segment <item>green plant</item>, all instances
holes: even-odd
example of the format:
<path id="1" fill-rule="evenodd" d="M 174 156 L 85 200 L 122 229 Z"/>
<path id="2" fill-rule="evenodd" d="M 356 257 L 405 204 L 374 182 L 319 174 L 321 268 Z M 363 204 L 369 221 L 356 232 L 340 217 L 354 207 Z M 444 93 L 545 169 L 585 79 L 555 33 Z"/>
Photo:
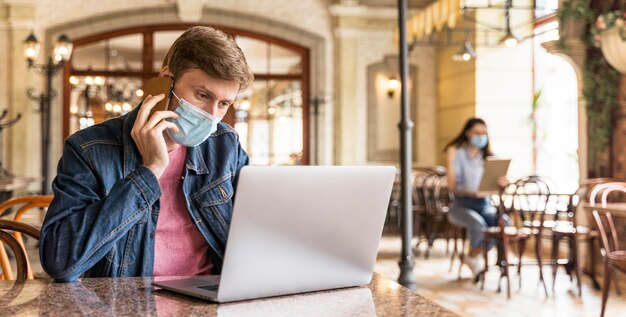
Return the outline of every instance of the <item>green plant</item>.
<path id="1" fill-rule="evenodd" d="M 623 41 L 626 41 L 626 29 L 625 24 L 626 12 L 619 10 L 615 10 L 600 14 L 592 26 L 590 30 L 592 37 L 593 35 L 594 43 L 597 47 L 600 47 L 601 39 L 601 34 L 606 30 L 613 28 L 617 28 L 620 36 Z"/>
<path id="2" fill-rule="evenodd" d="M 599 158 L 605 155 L 609 147 L 613 130 L 613 116 L 616 108 L 620 73 L 611 67 L 606 60 L 597 44 L 603 30 L 613 26 L 623 25 L 623 10 L 612 10 L 606 11 L 606 1 L 603 7 L 597 6 L 590 0 L 564 0 L 557 13 L 557 18 L 561 26 L 565 26 L 570 20 L 577 20 L 585 25 L 582 38 L 587 54 L 583 69 L 583 96 L 585 100 L 588 119 L 588 125 L 590 164 L 597 173 L 601 169 L 601 165 L 608 165 L 608 162 L 599 162 Z M 563 43 L 562 47 L 567 49 Z"/>

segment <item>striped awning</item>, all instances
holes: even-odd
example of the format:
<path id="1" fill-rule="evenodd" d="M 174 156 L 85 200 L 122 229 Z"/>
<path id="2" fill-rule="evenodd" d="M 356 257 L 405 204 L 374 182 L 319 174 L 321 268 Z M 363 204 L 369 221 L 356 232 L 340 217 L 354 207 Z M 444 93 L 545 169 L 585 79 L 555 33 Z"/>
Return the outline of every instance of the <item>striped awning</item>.
<path id="1" fill-rule="evenodd" d="M 420 10 L 414 15 L 407 20 L 407 34 L 409 42 L 416 40 L 433 33 L 433 31 L 438 32 L 442 30 L 446 25 L 450 28 L 454 28 L 461 16 L 461 0 L 437 0 L 425 8 Z"/>

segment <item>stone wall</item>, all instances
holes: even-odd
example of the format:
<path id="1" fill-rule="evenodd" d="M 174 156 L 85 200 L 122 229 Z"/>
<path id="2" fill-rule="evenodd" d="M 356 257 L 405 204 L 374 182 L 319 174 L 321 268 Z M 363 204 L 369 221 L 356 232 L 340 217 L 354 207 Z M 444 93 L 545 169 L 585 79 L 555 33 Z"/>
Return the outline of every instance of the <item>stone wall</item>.
<path id="1" fill-rule="evenodd" d="M 39 91 L 43 90 L 44 78 L 27 69 L 23 56 L 22 42 L 33 29 L 41 42 L 40 61 L 44 60 L 52 45 L 52 41 L 64 32 L 74 39 L 86 36 L 134 26 L 168 23 L 181 23 L 175 1 L 151 0 L 127 1 L 65 0 L 61 2 L 56 0 L 4 0 L 0 0 L 0 40 L 1 48 L 0 61 L 8 67 L 0 67 L 0 79 L 5 83 L 0 90 L 0 110 L 6 103 L 12 112 L 21 112 L 24 117 L 21 122 L 5 134 L 5 164 L 14 173 L 21 176 L 40 177 L 40 116 L 32 111 L 37 105 L 26 97 L 27 88 L 32 87 Z M 326 101 L 321 105 L 318 130 L 320 142 L 319 164 L 333 164 L 333 158 L 333 83 L 333 46 L 330 15 L 325 0 L 284 1 L 280 0 L 269 0 L 260 5 L 254 0 L 224 1 L 200 1 L 203 8 L 201 20 L 197 23 L 226 26 L 266 34 L 299 44 L 310 49 L 310 71 L 311 97 Z M 49 158 L 51 177 L 55 172 L 57 162 L 62 150 L 62 76 L 58 75 L 53 79 L 53 87 L 58 92 L 52 106 L 52 121 L 51 152 Z M 39 184 L 33 184 L 29 190 L 39 190 Z"/>

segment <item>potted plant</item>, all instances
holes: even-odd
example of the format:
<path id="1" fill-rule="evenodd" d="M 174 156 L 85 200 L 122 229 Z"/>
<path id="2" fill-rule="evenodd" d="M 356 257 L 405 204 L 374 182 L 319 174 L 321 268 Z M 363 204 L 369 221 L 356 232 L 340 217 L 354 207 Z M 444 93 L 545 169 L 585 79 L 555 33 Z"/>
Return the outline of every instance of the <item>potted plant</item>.
<path id="1" fill-rule="evenodd" d="M 597 19 L 591 30 L 596 46 L 600 47 L 608 63 L 621 73 L 626 75 L 626 28 L 625 26 L 626 12 L 620 10 L 616 10 L 600 14 Z"/>

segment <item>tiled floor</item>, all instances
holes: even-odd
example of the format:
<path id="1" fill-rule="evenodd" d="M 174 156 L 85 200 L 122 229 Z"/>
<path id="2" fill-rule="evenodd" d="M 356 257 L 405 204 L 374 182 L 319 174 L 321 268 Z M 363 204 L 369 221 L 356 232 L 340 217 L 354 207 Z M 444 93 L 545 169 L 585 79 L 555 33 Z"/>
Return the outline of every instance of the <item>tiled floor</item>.
<path id="1" fill-rule="evenodd" d="M 517 273 L 512 273 L 511 299 L 507 300 L 505 292 L 496 293 L 499 273 L 496 269 L 488 273 L 484 291 L 480 291 L 480 285 L 471 282 L 471 272 L 464 266 L 461 281 L 457 280 L 457 263 L 453 272 L 449 272 L 449 256 L 445 256 L 445 242 L 441 240 L 436 242 L 428 260 L 420 256 L 416 257 L 415 272 L 417 283 L 417 293 L 434 301 L 463 316 L 504 316 L 509 317 L 526 316 L 530 317 L 553 316 L 581 317 L 585 316 L 599 316 L 601 304 L 601 292 L 592 288 L 588 280 L 584 277 L 582 298 L 578 297 L 575 284 L 571 282 L 562 269 L 558 272 L 555 293 L 549 289 L 549 298 L 545 297 L 542 287 L 539 283 L 537 266 L 525 266 L 522 271 L 523 280 L 521 290 L 518 286 Z M 398 261 L 400 257 L 401 239 L 394 237 L 383 237 L 380 248 L 375 270 L 387 277 L 396 280 L 399 275 Z M 626 292 L 620 297 L 613 291 L 609 296 L 606 316 L 626 316 Z M 548 287 L 552 283 L 550 267 L 544 267 L 544 272 L 547 276 Z M 502 284 L 503 290 L 507 283 L 503 280 Z"/>

